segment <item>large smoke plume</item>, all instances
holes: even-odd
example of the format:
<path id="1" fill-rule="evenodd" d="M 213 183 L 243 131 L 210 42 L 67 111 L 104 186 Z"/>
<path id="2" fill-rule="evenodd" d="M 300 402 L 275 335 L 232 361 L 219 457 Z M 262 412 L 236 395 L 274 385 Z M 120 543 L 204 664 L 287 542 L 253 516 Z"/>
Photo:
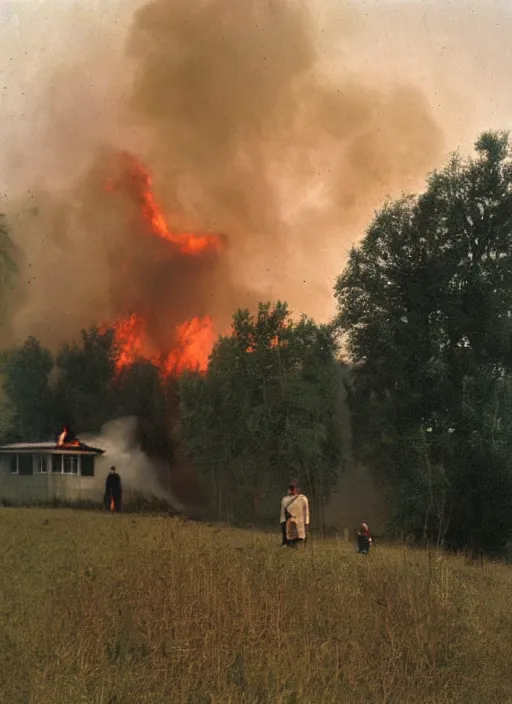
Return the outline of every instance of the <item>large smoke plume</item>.
<path id="1" fill-rule="evenodd" d="M 222 330 L 234 308 L 259 298 L 286 297 L 294 308 L 325 318 L 331 314 L 331 285 L 349 246 L 382 198 L 419 185 L 426 171 L 438 163 L 448 148 L 475 136 L 469 131 L 493 126 L 509 105 L 507 96 L 496 101 L 509 70 L 510 14 L 496 4 L 444 3 L 303 3 L 281 0 L 235 3 L 230 0 L 155 0 L 140 8 L 134 3 L 63 8 L 62 3 L 6 4 L 2 16 L 5 110 L 11 121 L 4 119 L 2 169 L 13 236 L 25 255 L 11 334 L 19 340 L 31 332 L 51 346 L 76 335 L 81 327 L 114 318 L 136 304 L 150 315 L 153 329 L 169 327 L 192 314 L 211 313 Z M 186 263 L 173 257 L 163 243 L 144 238 L 129 194 L 106 192 L 106 185 L 119 168 L 118 149 L 136 153 L 152 172 L 156 195 L 174 229 L 219 231 L 227 236 L 230 246 L 223 257 Z M 499 64 L 485 55 L 493 41 Z"/>
<path id="2" fill-rule="evenodd" d="M 119 315 L 135 299 L 168 327 L 194 311 L 212 313 L 222 328 L 233 308 L 257 297 L 280 296 L 298 308 L 325 318 L 330 312 L 330 286 L 351 241 L 381 198 L 418 184 L 426 171 L 439 162 L 444 147 L 466 139 L 469 119 L 459 125 L 469 103 L 475 111 L 475 130 L 484 125 L 485 80 L 494 80 L 487 92 L 488 102 L 507 76 L 508 47 L 499 67 L 478 60 L 491 41 L 504 47 L 511 19 L 505 10 L 470 4 L 383 3 L 330 6 L 283 1 L 234 3 L 229 0 L 156 0 L 140 8 L 134 3 L 86 9 L 41 3 L 33 13 L 4 12 L 6 83 L 7 103 L 18 123 L 3 148 L 5 179 L 9 197 L 5 206 L 26 259 L 12 329 L 16 339 L 33 332 L 49 345 L 75 335 L 81 327 Z M 139 235 L 132 201 L 106 193 L 105 184 L 118 168 L 116 153 L 119 148 L 138 153 L 153 174 L 156 193 L 174 227 L 221 231 L 230 239 L 229 254 L 219 263 L 170 262 L 161 242 L 150 247 Z M 61 45 L 53 57 L 44 54 L 51 29 Z M 470 79 L 480 94 L 474 99 Z"/>

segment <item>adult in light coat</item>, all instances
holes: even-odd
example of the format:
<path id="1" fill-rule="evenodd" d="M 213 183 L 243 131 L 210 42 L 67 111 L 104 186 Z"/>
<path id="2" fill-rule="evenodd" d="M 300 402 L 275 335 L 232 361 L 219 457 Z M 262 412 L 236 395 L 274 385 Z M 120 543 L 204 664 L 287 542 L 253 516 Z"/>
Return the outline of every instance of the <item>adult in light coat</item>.
<path id="1" fill-rule="evenodd" d="M 307 528 L 310 522 L 309 503 L 308 499 L 301 491 L 299 481 L 295 480 L 290 483 L 288 494 L 282 499 L 281 504 L 280 520 L 282 532 L 282 546 L 296 547 L 305 543 L 307 536 Z"/>

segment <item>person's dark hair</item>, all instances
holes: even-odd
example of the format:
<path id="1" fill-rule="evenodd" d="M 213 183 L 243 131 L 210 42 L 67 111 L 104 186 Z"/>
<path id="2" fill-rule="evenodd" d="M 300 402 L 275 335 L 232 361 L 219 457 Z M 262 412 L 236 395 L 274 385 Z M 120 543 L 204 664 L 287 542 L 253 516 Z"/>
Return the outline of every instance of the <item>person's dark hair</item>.
<path id="1" fill-rule="evenodd" d="M 113 471 L 117 471 L 116 470 L 115 466 L 111 466 L 110 469 L 111 473 Z"/>

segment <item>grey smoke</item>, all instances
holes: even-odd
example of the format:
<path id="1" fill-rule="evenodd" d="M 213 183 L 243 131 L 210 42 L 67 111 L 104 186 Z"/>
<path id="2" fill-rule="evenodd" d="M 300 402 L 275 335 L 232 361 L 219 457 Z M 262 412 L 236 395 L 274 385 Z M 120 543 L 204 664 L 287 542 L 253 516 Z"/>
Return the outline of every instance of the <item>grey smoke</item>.
<path id="1" fill-rule="evenodd" d="M 163 460 L 150 459 L 141 449 L 136 440 L 137 418 L 133 417 L 114 419 L 103 426 L 100 434 L 86 433 L 80 435 L 80 440 L 92 446 L 104 450 L 105 454 L 96 460 L 95 483 L 98 490 L 103 490 L 105 480 L 111 466 L 115 466 L 121 477 L 124 491 L 130 493 L 134 492 L 149 499 L 154 498 L 166 501 L 176 510 L 183 510 L 172 493 L 170 486 L 158 480 L 158 477 L 170 476 L 170 466 Z"/>

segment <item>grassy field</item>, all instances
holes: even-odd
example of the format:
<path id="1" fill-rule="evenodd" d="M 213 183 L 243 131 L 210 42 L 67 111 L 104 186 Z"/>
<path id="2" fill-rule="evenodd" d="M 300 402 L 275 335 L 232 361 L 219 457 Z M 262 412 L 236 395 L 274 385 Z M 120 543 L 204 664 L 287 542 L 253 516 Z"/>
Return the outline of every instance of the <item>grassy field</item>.
<path id="1" fill-rule="evenodd" d="M 430 556 L 425 552 L 380 546 L 367 558 L 354 554 L 353 546 L 335 540 L 313 541 L 303 553 L 280 549 L 278 536 L 197 524 L 174 518 L 102 514 L 65 510 L 0 508 L 0 702 L 8 704 L 243 704 L 428 704 L 512 703 L 512 569 L 503 565 L 468 566 L 461 558 Z"/>

